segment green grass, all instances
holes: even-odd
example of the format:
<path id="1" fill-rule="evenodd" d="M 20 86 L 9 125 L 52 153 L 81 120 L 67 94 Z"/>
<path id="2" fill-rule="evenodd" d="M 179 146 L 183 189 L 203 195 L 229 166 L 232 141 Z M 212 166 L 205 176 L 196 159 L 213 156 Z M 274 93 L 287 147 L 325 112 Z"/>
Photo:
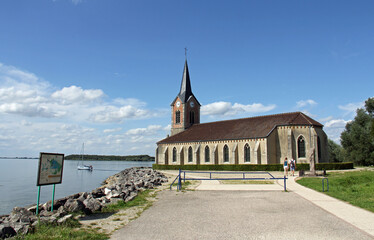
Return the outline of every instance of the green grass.
<path id="1" fill-rule="evenodd" d="M 368 210 L 374 212 L 374 171 L 369 171 L 365 171 L 345 172 L 336 172 L 328 174 L 329 188 L 329 192 L 325 192 L 328 195 L 341 200 L 351 203 L 351 204 Z M 322 178 L 306 178 L 299 179 L 297 182 L 302 185 L 320 192 L 322 192 Z M 325 180 L 325 191 L 327 188 Z"/>
<path id="2" fill-rule="evenodd" d="M 118 202 L 114 204 L 110 204 L 103 209 L 102 212 L 117 212 L 120 210 L 131 208 L 131 207 L 142 206 L 146 205 L 146 207 L 145 209 L 149 208 L 152 204 L 147 198 L 152 196 L 156 193 L 150 190 L 145 190 L 143 191 L 138 193 L 138 194 L 133 200 L 128 202 L 122 201 L 118 201 Z"/>
<path id="3" fill-rule="evenodd" d="M 188 187 L 189 186 L 197 182 L 198 181 L 194 181 L 195 180 L 191 181 L 187 181 L 183 182 L 182 180 L 182 187 L 181 191 L 186 191 Z M 176 187 L 178 184 L 178 182 L 176 182 L 172 185 Z"/>
<path id="4" fill-rule="evenodd" d="M 77 220 L 72 220 L 66 224 L 58 226 L 51 224 L 41 224 L 36 227 L 34 233 L 29 234 L 25 235 L 18 235 L 13 239 L 38 240 L 52 240 L 78 239 L 78 240 L 82 239 L 95 240 L 107 239 L 109 238 L 108 234 L 100 233 L 94 230 L 87 230 L 77 229 L 80 225 Z"/>
<path id="5" fill-rule="evenodd" d="M 223 184 L 274 184 L 274 181 L 268 180 L 220 180 L 220 183 Z"/>

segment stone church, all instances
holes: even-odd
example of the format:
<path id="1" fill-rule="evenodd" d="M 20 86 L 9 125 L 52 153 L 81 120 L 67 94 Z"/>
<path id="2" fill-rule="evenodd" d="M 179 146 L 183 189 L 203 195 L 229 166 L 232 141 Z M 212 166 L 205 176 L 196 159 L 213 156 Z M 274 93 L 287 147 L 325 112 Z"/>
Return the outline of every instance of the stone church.
<path id="1" fill-rule="evenodd" d="M 294 112 L 214 122 L 200 123 L 200 109 L 201 105 L 192 92 L 188 67 L 186 59 L 185 63 L 180 91 L 171 104 L 171 135 L 157 143 L 156 156 L 156 164 L 168 165 L 207 164 L 276 164 L 283 163 L 285 157 L 294 158 L 297 163 L 309 163 L 310 157 L 314 158 L 316 163 L 323 162 L 328 162 L 327 141 L 327 136 L 323 130 L 323 125 L 301 112 Z"/>

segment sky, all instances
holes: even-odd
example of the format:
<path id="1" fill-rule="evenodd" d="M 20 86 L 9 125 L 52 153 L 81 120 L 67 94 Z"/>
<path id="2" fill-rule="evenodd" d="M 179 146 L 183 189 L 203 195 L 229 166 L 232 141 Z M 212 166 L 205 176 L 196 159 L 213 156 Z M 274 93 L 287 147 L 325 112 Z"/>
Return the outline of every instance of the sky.
<path id="1" fill-rule="evenodd" d="M 127 155 L 147 154 L 155 156 L 156 142 L 170 134 L 171 116 L 170 104 L 179 93 L 183 70 L 186 47 L 192 90 L 201 105 L 201 122 L 207 122 L 290 112 L 301 111 L 323 124 L 328 137 L 338 143 L 346 123 L 353 119 L 357 108 L 363 107 L 365 100 L 374 96 L 374 1 L 368 0 L 352 1 L 336 0 L 329 1 L 269 0 L 265 1 L 179 0 L 32 0 L 1 0 L 0 5 L 0 156 L 10 157 L 15 156 L 38 157 L 40 152 L 53 152 L 67 154 L 80 153 L 83 142 L 86 154 Z"/>

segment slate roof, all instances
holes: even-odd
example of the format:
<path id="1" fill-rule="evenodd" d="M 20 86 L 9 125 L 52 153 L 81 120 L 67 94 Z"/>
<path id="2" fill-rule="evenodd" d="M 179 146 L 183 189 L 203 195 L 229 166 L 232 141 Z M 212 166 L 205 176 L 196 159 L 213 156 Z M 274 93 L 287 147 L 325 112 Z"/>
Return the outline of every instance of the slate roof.
<path id="1" fill-rule="evenodd" d="M 194 97 L 198 104 L 201 106 L 194 95 L 193 95 L 191 86 L 189 72 L 188 67 L 187 60 L 186 58 L 185 63 L 182 78 L 182 80 L 179 94 L 178 95 L 173 101 L 171 104 L 172 107 L 174 104 L 174 103 L 178 97 L 181 99 L 182 103 L 187 103 L 190 98 L 193 97 Z"/>
<path id="2" fill-rule="evenodd" d="M 194 125 L 182 132 L 161 140 L 156 144 L 204 141 L 226 140 L 239 139 L 264 138 L 270 134 L 275 127 L 279 126 L 294 125 L 294 126 L 301 125 L 323 127 L 323 125 L 301 112 L 294 112 L 290 113 L 286 113 L 271 115 L 239 119 L 197 124 Z"/>
<path id="3" fill-rule="evenodd" d="M 187 62 L 187 59 L 185 62 L 183 74 L 180 91 L 179 95 L 178 95 L 183 103 L 186 103 L 188 99 L 192 94 L 190 79 L 189 74 Z"/>

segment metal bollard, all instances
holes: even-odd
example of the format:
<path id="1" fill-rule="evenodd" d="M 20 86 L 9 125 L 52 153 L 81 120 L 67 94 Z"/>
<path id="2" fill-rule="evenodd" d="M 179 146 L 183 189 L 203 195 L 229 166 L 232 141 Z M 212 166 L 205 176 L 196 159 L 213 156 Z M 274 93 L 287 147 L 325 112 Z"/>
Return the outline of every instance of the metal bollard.
<path id="1" fill-rule="evenodd" d="M 324 182 L 326 179 L 327 183 L 327 193 L 329 190 L 329 183 L 328 178 L 323 178 L 322 181 L 322 190 L 324 193 Z"/>

